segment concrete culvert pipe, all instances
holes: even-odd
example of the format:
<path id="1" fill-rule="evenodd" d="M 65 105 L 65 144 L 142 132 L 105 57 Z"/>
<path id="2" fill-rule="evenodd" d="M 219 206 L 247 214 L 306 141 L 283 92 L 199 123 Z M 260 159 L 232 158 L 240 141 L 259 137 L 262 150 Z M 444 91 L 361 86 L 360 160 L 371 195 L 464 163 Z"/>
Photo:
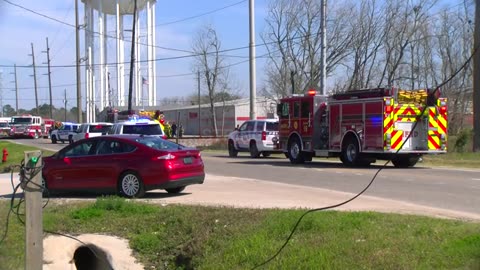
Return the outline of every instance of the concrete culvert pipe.
<path id="1" fill-rule="evenodd" d="M 108 258 L 108 254 L 100 248 L 92 244 L 89 244 L 80 246 L 76 249 L 73 256 L 73 260 L 75 264 L 77 270 L 113 270 L 113 269 Z"/>

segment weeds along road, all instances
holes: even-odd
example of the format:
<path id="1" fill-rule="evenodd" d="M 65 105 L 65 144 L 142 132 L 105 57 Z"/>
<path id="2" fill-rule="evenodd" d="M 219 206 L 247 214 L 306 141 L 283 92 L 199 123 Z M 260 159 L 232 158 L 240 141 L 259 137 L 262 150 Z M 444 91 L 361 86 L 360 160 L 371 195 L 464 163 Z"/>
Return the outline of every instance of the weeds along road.
<path id="1" fill-rule="evenodd" d="M 283 155 L 274 155 L 268 158 L 251 159 L 246 153 L 241 153 L 235 158 L 228 157 L 227 152 L 204 152 L 201 153 L 205 163 L 206 173 L 210 175 L 254 179 L 263 181 L 319 188 L 336 191 L 356 193 L 362 190 L 369 182 L 380 167 L 375 165 L 368 168 L 345 168 L 336 158 L 326 161 L 318 159 L 313 162 L 302 165 L 291 165 Z M 420 164 L 413 168 L 407 169 L 398 169 L 388 166 L 380 172 L 372 186 L 364 195 L 442 209 L 465 212 L 480 215 L 480 195 L 480 170 L 466 169 L 432 168 L 424 167 Z M 49 140 L 42 139 L 38 140 L 16 140 L 17 142 L 55 151 L 67 145 L 65 144 L 52 144 Z M 228 192 L 246 192 L 232 186 L 227 188 Z M 292 196 L 297 191 L 292 189 Z"/>

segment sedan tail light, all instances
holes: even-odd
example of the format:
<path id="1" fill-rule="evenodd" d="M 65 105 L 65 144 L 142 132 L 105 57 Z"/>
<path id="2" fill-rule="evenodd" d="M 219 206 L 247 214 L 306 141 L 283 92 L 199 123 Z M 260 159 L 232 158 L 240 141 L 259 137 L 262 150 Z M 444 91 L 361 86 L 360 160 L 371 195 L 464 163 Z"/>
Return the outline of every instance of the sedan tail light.
<path id="1" fill-rule="evenodd" d="M 154 158 L 151 159 L 155 160 L 170 160 L 175 159 L 175 156 L 170 153 L 167 153 L 169 154 L 154 157 Z"/>

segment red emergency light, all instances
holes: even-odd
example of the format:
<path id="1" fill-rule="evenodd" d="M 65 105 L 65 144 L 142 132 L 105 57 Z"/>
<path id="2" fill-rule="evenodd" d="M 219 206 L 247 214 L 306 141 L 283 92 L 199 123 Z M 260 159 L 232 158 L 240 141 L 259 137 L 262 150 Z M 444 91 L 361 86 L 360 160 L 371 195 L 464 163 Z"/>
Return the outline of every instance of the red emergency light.
<path id="1" fill-rule="evenodd" d="M 309 89 L 311 90 L 308 90 L 307 94 L 310 96 L 315 96 L 316 95 L 316 91 L 313 89 Z"/>

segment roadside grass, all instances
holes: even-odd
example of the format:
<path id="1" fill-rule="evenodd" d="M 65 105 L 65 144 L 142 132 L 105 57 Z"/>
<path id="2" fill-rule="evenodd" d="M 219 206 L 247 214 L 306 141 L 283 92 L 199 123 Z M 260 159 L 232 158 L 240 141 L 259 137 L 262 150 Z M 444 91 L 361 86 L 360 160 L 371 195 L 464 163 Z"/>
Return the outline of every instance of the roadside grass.
<path id="1" fill-rule="evenodd" d="M 26 151 L 41 150 L 43 156 L 48 156 L 53 154 L 54 152 L 46 150 L 42 150 L 38 148 L 20 144 L 9 142 L 10 141 L 0 140 L 0 151 L 3 151 L 4 148 L 8 151 L 7 162 L 3 163 L 2 161 L 0 164 L 0 173 L 5 173 L 10 172 L 13 166 L 14 171 L 18 173 L 18 167 L 14 166 L 19 165 L 24 158 L 24 152 Z"/>
<path id="2" fill-rule="evenodd" d="M 148 269 L 250 269 L 273 255 L 284 242 L 293 226 L 304 210 L 250 209 L 239 209 L 235 208 L 168 205 L 155 205 L 113 197 L 100 197 L 94 202 L 73 203 L 68 205 L 51 202 L 44 210 L 44 230 L 71 234 L 96 233 L 114 235 L 128 239 L 135 256 Z M 309 214 L 303 219 L 291 241 L 277 258 L 262 269 L 480 269 L 480 223 L 407 215 L 366 212 L 346 212 L 328 211 Z M 6 242 L 0 244 L 0 259 L 3 269 L 21 269 L 24 262 L 24 228 L 12 215 Z M 9 202 L 0 199 L 0 217 L 6 217 Z"/>

